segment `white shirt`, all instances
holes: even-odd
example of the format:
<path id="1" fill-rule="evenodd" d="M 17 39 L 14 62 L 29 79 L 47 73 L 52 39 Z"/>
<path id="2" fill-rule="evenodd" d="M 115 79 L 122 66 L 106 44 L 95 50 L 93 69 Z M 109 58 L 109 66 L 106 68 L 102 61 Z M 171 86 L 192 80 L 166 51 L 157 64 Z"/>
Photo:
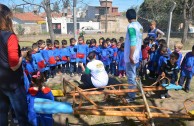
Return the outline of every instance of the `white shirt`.
<path id="1" fill-rule="evenodd" d="M 139 61 L 141 50 L 142 41 L 143 37 L 143 28 L 139 22 L 136 21 L 131 23 L 127 26 L 127 31 L 126 36 L 124 50 L 124 59 L 125 63 L 131 62 L 130 61 L 129 59 L 130 53 L 131 38 L 129 37 L 133 36 L 129 34 L 129 30 L 130 28 L 134 28 L 136 32 L 135 31 L 136 35 L 135 33 L 136 39 L 136 45 L 135 45 L 136 47 L 133 57 L 135 63 L 138 63 Z"/>
<path id="2" fill-rule="evenodd" d="M 87 68 L 91 71 L 91 80 L 94 86 L 97 88 L 104 86 L 106 86 L 108 83 L 108 75 L 106 71 L 105 70 L 103 63 L 99 60 L 93 60 L 91 61 L 87 64 Z"/>

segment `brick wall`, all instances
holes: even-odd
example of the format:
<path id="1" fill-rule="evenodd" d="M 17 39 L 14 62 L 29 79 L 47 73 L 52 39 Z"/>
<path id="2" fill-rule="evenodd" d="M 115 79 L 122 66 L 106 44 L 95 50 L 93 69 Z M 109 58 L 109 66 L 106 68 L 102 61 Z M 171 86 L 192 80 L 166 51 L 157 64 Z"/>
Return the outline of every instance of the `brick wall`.
<path id="1" fill-rule="evenodd" d="M 25 29 L 24 34 L 38 34 L 43 32 L 41 25 L 42 24 L 20 24 L 22 27 L 23 28 Z M 18 28 L 19 24 L 15 24 L 13 25 L 15 33 L 17 34 L 17 30 L 16 29 Z"/>

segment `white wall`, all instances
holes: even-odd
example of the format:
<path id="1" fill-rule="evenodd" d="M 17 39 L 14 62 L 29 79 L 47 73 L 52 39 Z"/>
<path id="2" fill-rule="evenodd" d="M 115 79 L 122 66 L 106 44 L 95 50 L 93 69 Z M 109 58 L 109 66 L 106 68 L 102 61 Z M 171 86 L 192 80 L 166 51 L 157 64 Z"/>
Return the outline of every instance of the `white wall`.
<path id="1" fill-rule="evenodd" d="M 86 27 L 89 26 L 94 28 L 95 29 L 100 29 L 100 23 L 98 22 L 94 22 L 90 21 L 88 22 L 79 22 L 80 24 L 80 30 L 82 27 Z"/>

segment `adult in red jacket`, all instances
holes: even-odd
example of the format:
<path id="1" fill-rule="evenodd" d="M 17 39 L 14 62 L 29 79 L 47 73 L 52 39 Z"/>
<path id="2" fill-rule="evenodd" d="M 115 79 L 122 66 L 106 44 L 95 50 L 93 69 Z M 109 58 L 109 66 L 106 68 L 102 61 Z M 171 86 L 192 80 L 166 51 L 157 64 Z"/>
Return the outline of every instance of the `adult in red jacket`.
<path id="1" fill-rule="evenodd" d="M 0 4 L 0 54 L 0 126 L 7 126 L 8 124 L 8 111 L 10 110 L 10 106 L 12 107 L 15 113 L 15 114 L 20 126 L 28 126 L 27 102 L 25 89 L 24 87 L 23 72 L 21 64 L 22 62 L 22 58 L 20 50 L 18 43 L 18 40 L 16 36 L 13 31 L 12 22 L 12 13 L 8 7 L 2 4 Z"/>

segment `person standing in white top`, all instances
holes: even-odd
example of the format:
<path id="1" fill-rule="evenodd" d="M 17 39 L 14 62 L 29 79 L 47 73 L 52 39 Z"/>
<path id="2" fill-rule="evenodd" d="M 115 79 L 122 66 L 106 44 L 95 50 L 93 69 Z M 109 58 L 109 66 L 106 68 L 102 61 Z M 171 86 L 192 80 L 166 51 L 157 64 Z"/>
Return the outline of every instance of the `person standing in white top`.
<path id="1" fill-rule="evenodd" d="M 80 84 L 80 88 L 86 89 L 91 88 L 100 88 L 107 85 L 108 83 L 108 79 L 109 81 L 108 75 L 105 69 L 103 64 L 100 60 L 96 60 L 96 53 L 94 52 L 90 52 L 88 55 L 89 62 L 88 63 L 85 69 L 83 65 L 84 64 L 79 63 L 79 64 L 84 72 L 85 73 L 81 76 L 81 80 L 83 83 L 82 87 Z"/>
<path id="2" fill-rule="evenodd" d="M 136 65 L 139 61 L 140 58 L 141 48 L 143 37 L 143 28 L 139 22 L 137 22 L 136 17 L 136 13 L 134 9 L 128 9 L 126 13 L 126 18 L 127 18 L 129 23 L 127 27 L 127 31 L 126 36 L 124 50 L 124 59 L 126 66 L 126 73 L 128 81 L 128 83 L 133 85 L 134 86 L 129 86 L 129 89 L 133 89 L 136 88 L 136 80 L 135 82 L 136 76 Z M 135 93 L 128 93 L 128 97 L 125 99 L 129 102 L 133 102 L 135 99 Z"/>

